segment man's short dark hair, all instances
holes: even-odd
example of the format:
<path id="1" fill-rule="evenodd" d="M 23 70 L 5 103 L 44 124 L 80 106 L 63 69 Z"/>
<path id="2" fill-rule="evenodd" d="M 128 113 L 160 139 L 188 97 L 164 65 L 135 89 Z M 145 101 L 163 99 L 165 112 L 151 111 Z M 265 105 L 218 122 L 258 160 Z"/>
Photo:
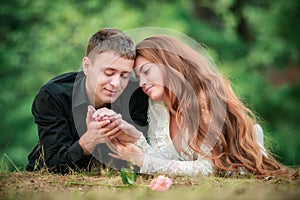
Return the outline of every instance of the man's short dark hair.
<path id="1" fill-rule="evenodd" d="M 86 51 L 86 56 L 93 60 L 94 56 L 98 54 L 106 52 L 112 52 L 117 55 L 130 60 L 134 60 L 136 55 L 134 41 L 133 43 L 132 39 L 128 36 L 122 31 L 118 29 L 114 28 L 104 28 L 99 30 L 99 31 L 92 35 L 93 36 L 89 39 L 88 44 Z"/>

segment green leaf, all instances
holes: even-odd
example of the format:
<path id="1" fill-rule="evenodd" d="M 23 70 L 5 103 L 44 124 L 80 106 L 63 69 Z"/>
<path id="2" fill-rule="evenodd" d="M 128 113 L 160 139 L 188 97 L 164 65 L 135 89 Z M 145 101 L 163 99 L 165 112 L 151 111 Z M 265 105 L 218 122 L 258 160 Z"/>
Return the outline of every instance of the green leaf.
<path id="1" fill-rule="evenodd" d="M 120 175 L 122 179 L 123 184 L 128 185 L 133 185 L 136 181 L 137 177 L 133 170 L 134 169 L 123 168 L 121 169 L 121 173 Z"/>

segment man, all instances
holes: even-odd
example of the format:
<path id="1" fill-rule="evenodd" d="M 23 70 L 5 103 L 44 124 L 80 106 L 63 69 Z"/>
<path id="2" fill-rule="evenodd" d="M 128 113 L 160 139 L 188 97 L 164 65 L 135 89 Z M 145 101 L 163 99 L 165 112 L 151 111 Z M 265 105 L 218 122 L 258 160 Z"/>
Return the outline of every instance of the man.
<path id="1" fill-rule="evenodd" d="M 96 109 L 112 109 L 121 114 L 123 119 L 133 124 L 142 131 L 146 131 L 143 127 L 147 125 L 146 119 L 147 105 L 147 98 L 142 91 L 138 87 L 138 83 L 132 79 L 131 74 L 134 63 L 135 55 L 135 49 L 133 41 L 123 32 L 114 28 L 107 28 L 99 30 L 89 40 L 85 56 L 82 61 L 82 71 L 63 74 L 51 80 L 43 86 L 41 88 L 35 98 L 32 107 L 32 112 L 38 128 L 39 138 L 39 143 L 28 156 L 29 162 L 26 168 L 29 171 L 38 170 L 43 167 L 55 172 L 66 173 L 71 170 L 80 170 L 78 169 L 90 170 L 95 157 L 102 162 L 107 164 L 107 148 L 104 147 L 107 140 L 112 139 L 120 135 L 120 132 L 112 131 L 115 124 L 109 120 L 101 120 L 97 121 L 93 115 Z"/>

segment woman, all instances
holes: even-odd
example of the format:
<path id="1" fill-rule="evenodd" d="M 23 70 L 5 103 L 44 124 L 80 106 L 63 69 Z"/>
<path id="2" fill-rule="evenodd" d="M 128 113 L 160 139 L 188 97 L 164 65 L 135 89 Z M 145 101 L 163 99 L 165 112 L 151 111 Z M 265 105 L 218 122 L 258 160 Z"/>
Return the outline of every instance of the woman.
<path id="1" fill-rule="evenodd" d="M 149 139 L 148 144 L 142 135 L 130 125 L 123 121 L 119 123 L 119 129 L 136 138 L 125 141 L 120 137 L 110 145 L 115 153 L 110 156 L 132 162 L 140 167 L 140 172 L 150 174 L 159 173 L 175 175 L 200 175 L 238 173 L 253 175 L 257 177 L 274 176 L 283 176 L 287 174 L 286 169 L 271 156 L 263 147 L 263 131 L 256 123 L 255 115 L 237 97 L 232 90 L 229 81 L 224 78 L 214 69 L 214 65 L 203 53 L 199 53 L 178 39 L 164 35 L 160 35 L 144 39 L 137 46 L 137 56 L 134 70 L 143 90 L 149 97 L 148 117 L 149 121 Z"/>

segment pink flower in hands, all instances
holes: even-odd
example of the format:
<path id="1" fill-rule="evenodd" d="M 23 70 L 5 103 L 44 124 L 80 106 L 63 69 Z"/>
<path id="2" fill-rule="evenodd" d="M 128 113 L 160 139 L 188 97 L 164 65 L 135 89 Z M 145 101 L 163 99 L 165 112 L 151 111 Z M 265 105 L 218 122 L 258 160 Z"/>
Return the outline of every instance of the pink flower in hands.
<path id="1" fill-rule="evenodd" d="M 161 175 L 156 178 L 152 180 L 149 186 L 152 190 L 163 191 L 169 190 L 168 189 L 172 184 L 172 180 L 169 178 Z"/>

